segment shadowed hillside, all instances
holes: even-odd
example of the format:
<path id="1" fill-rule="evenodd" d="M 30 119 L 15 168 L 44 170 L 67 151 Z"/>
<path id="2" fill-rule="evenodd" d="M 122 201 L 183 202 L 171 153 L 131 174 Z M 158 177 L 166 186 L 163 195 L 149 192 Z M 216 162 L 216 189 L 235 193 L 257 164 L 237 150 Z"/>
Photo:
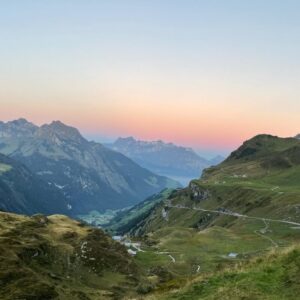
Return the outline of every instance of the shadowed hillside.
<path id="1" fill-rule="evenodd" d="M 134 295 L 142 279 L 141 272 L 127 252 L 125 247 L 114 241 L 100 230 L 85 226 L 78 222 L 61 215 L 54 215 L 47 217 L 40 215 L 30 217 L 0 212 L 0 298 L 4 300 L 21 299 L 120 299 L 127 295 Z"/>
<path id="2" fill-rule="evenodd" d="M 0 154 L 0 210 L 21 213 L 32 214 L 40 212 L 44 212 L 45 214 L 62 213 L 68 214 L 67 201 L 63 193 L 52 185 L 45 182 L 38 176 L 34 174 L 26 167 L 20 163 L 4 155 Z"/>

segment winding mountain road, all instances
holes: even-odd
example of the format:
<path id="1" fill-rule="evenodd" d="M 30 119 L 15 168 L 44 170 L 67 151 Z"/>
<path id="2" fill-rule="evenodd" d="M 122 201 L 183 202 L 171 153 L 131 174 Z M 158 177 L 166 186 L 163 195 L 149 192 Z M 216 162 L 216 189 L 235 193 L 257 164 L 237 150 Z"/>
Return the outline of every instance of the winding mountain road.
<path id="1" fill-rule="evenodd" d="M 201 208 L 193 207 L 193 208 L 180 205 L 175 205 L 167 204 L 166 207 L 173 208 L 184 209 L 200 211 L 214 213 L 232 216 L 239 218 L 243 218 L 259 220 L 266 222 L 266 221 L 271 222 L 275 222 L 293 225 L 300 226 L 300 223 L 295 222 L 291 221 L 276 219 L 266 218 L 250 216 L 234 212 L 230 211 L 214 210 L 205 209 Z"/>
<path id="2" fill-rule="evenodd" d="M 193 208 L 180 205 L 176 205 L 168 204 L 167 207 L 173 208 L 194 210 L 206 212 L 215 213 L 232 216 L 239 218 L 244 218 L 249 219 L 260 220 L 264 222 L 265 227 L 259 230 L 254 230 L 254 233 L 259 236 L 269 241 L 276 249 L 279 245 L 270 237 L 265 235 L 270 225 L 266 222 L 275 222 L 287 224 L 300 226 L 300 223 L 295 222 L 291 221 L 277 219 L 265 218 L 250 216 L 230 211 L 226 210 L 227 211 L 217 210 L 213 210 L 205 209 L 194 207 Z"/>

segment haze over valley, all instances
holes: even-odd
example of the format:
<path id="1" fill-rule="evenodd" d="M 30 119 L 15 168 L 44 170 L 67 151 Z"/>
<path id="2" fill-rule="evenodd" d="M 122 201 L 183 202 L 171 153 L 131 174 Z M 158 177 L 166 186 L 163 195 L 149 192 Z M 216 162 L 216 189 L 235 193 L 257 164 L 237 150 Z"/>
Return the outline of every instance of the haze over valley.
<path id="1" fill-rule="evenodd" d="M 200 177 L 203 170 L 208 167 L 219 163 L 224 159 L 220 154 L 210 159 L 206 159 L 198 155 L 193 149 L 175 145 L 172 143 L 166 143 L 160 140 L 151 142 L 135 140 L 132 136 L 125 138 L 118 138 L 113 144 L 106 144 L 108 147 L 129 157 L 137 163 L 146 168 L 154 172 L 174 179 L 180 181 L 182 185 L 187 185 L 191 179 Z"/>

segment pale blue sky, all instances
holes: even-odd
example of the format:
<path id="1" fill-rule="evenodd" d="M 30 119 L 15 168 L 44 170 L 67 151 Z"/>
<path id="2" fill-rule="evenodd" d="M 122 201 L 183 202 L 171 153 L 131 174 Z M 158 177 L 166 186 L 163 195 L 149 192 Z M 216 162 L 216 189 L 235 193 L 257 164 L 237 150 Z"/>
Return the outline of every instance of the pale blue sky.
<path id="1" fill-rule="evenodd" d="M 77 126 L 87 133 L 107 136 L 130 135 L 147 139 L 162 139 L 190 145 L 233 147 L 251 135 L 264 132 L 288 136 L 300 130 L 299 118 L 300 108 L 299 94 L 300 72 L 300 1 L 252 0 L 245 1 L 155 0 L 111 0 L 103 1 L 39 0 L 0 1 L 0 103 L 3 107 L 0 119 L 10 119 L 22 115 L 37 122 L 59 119 Z M 184 129 L 179 133 L 176 122 L 181 116 Z M 165 124 L 163 119 L 168 112 L 175 117 Z M 155 122 L 156 126 L 151 133 L 151 117 Z M 144 127 L 140 125 L 141 120 L 150 121 Z M 132 120 L 131 115 L 140 115 L 140 119 Z M 194 127 L 189 136 L 185 135 L 190 127 Z M 173 127 L 177 135 L 169 133 Z M 203 128 L 209 131 L 210 140 Z M 195 111 L 199 111 L 199 122 L 197 118 Z M 200 128 L 196 134 L 195 127 Z M 215 117 L 215 123 L 210 122 Z"/>

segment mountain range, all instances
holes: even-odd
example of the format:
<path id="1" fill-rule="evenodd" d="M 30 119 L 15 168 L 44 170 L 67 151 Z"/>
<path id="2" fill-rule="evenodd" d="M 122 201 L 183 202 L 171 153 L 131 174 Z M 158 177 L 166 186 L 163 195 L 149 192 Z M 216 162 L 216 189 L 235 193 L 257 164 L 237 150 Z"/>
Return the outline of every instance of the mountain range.
<path id="1" fill-rule="evenodd" d="M 33 124 L 24 119 L 6 122 L 0 122 L 0 153 L 26 166 L 29 171 L 45 183 L 64 196 L 68 209 L 67 214 L 72 215 L 87 213 L 92 210 L 116 209 L 132 205 L 165 188 L 178 186 L 177 182 L 168 178 L 157 175 L 143 168 L 122 154 L 111 150 L 98 143 L 88 141 L 81 135 L 77 129 L 66 125 L 59 121 L 54 121 L 50 124 L 39 126 Z M 25 211 L 36 211 L 39 207 L 33 207 Z M 59 201 L 54 199 L 48 202 L 51 207 L 54 201 Z M 47 213 L 49 211 L 44 209 L 39 212 Z M 7 171 L 7 177 L 11 171 Z M 60 213 L 66 213 L 62 209 Z"/>
<path id="2" fill-rule="evenodd" d="M 151 196 L 128 209 L 120 211 L 105 228 L 105 232 L 111 232 L 117 243 L 102 231 L 61 215 L 44 216 L 40 214 L 29 217 L 0 211 L 0 298 L 7 299 L 142 299 L 148 300 L 187 299 L 297 299 L 300 289 L 300 184 L 300 140 L 295 138 L 284 138 L 263 134 L 247 140 L 218 165 L 205 169 L 200 178 L 192 180 L 186 188 L 166 189 Z M 12 198 L 15 194 L 31 195 L 32 199 L 25 198 L 17 203 L 26 207 L 30 202 L 43 197 L 42 193 L 52 194 L 57 192 L 65 193 L 57 185 L 43 180 L 43 176 L 34 173 L 13 158 L 0 155 L 0 193 Z M 35 189 L 24 190 L 24 186 L 31 188 L 32 181 L 41 187 L 37 198 L 33 194 Z M 11 138 L 7 132 L 1 131 L 5 138 Z M 68 204 L 62 200 L 63 210 Z M 26 130 L 32 130 L 30 125 L 26 124 Z M 24 136 L 24 127 L 19 137 Z"/>
<path id="3" fill-rule="evenodd" d="M 116 151 L 120 152 L 133 160 L 140 165 L 150 170 L 155 173 L 167 176 L 181 181 L 184 186 L 192 179 L 199 178 L 204 168 L 220 163 L 224 158 L 220 156 L 217 156 L 211 160 L 208 160 L 198 155 L 193 149 L 175 145 L 172 143 L 166 143 L 162 141 L 154 141 L 150 142 L 137 140 L 132 137 L 125 138 L 118 138 L 113 144 L 107 144 L 107 146 Z"/>

